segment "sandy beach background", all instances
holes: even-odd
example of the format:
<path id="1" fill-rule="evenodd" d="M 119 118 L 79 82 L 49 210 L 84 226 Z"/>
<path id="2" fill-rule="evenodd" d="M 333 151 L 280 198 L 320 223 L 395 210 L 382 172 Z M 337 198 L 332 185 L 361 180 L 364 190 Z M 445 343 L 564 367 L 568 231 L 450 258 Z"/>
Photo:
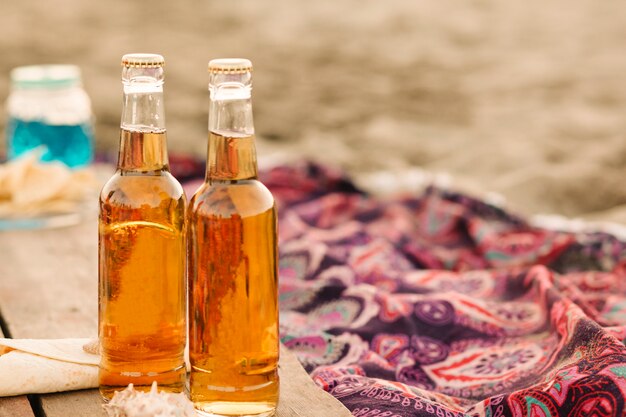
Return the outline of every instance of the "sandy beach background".
<path id="1" fill-rule="evenodd" d="M 239 56 L 250 58 L 255 66 L 253 97 L 259 154 L 264 161 L 307 157 L 344 167 L 358 179 L 383 192 L 393 188 L 379 179 L 395 179 L 407 189 L 424 171 L 448 175 L 452 183 L 479 192 L 492 191 L 503 196 L 513 210 L 526 214 L 555 213 L 588 219 L 626 223 L 626 47 L 626 4 L 618 1 L 574 0 L 507 2 L 499 0 L 452 1 L 358 0 L 301 2 L 290 0 L 231 0 L 133 1 L 24 0 L 3 2 L 0 18 L 0 102 L 9 94 L 9 72 L 14 66 L 49 63 L 71 63 L 80 65 L 96 118 L 96 144 L 99 151 L 116 150 L 121 102 L 120 57 L 127 52 L 157 52 L 166 58 L 166 106 L 169 146 L 174 151 L 205 155 L 208 99 L 206 65 L 210 58 Z M 0 151 L 4 150 L 4 134 L 0 135 Z M 0 127 L 4 131 L 5 117 L 2 113 Z"/>

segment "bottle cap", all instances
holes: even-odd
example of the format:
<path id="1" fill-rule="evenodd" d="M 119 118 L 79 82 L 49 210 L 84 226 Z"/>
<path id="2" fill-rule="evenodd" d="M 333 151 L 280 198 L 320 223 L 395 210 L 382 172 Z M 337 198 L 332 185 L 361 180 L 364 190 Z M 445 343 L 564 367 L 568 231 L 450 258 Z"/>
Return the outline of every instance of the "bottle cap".
<path id="1" fill-rule="evenodd" d="M 208 69 L 209 73 L 240 74 L 238 73 L 252 72 L 252 64 L 250 60 L 241 58 L 221 58 L 211 60 L 208 65 Z"/>
<path id="2" fill-rule="evenodd" d="M 131 54 L 127 54 L 122 57 L 122 66 L 129 68 L 155 68 L 164 66 L 164 59 L 162 55 L 155 54 L 141 53 L 133 53 Z"/>
<path id="3" fill-rule="evenodd" d="M 81 72 L 78 66 L 72 65 L 33 65 L 14 68 L 10 73 L 10 77 L 12 85 L 17 88 L 58 88 L 79 85 L 81 81 Z"/>

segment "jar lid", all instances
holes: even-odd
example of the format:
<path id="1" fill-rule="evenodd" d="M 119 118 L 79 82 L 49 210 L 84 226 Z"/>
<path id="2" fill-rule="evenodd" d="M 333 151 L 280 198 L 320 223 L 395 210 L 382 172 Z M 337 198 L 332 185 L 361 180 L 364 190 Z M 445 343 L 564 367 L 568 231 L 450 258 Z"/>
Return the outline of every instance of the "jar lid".
<path id="1" fill-rule="evenodd" d="M 130 54 L 127 54 L 122 57 L 122 66 L 130 68 L 130 67 L 141 68 L 155 68 L 164 66 L 164 57 L 158 54 L 140 53 L 134 53 Z"/>
<path id="2" fill-rule="evenodd" d="M 250 60 L 241 58 L 221 58 L 211 60 L 208 65 L 208 69 L 209 73 L 223 73 L 232 74 L 243 73 L 252 71 L 252 64 Z"/>
<path id="3" fill-rule="evenodd" d="M 41 88 L 46 89 L 53 88 L 68 87 L 80 84 L 81 80 L 81 72 L 79 67 L 74 65 L 33 65 L 29 66 L 16 67 L 11 71 L 10 76 L 12 86 L 16 88 Z"/>

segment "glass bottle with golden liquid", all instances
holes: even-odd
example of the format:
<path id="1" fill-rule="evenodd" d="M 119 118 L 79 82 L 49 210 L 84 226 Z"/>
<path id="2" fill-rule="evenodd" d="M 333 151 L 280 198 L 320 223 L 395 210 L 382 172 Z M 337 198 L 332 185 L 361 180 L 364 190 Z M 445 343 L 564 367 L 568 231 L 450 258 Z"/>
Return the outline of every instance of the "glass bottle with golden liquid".
<path id="1" fill-rule="evenodd" d="M 191 199 L 187 216 L 188 234 L 189 333 L 190 375 L 190 397 L 201 416 L 274 416 L 278 398 L 278 372 L 277 231 L 276 210 L 273 195 L 257 178 L 257 166 L 251 100 L 251 62 L 244 59 L 219 59 L 209 62 L 210 95 L 208 152 L 205 182 Z"/>
<path id="2" fill-rule="evenodd" d="M 148 390 L 154 380 L 161 390 L 180 392 L 184 389 L 186 373 L 184 362 L 184 352 L 186 341 L 185 237 L 184 218 L 186 200 L 182 187 L 169 172 L 163 102 L 163 56 L 150 54 L 128 54 L 122 58 L 122 77 L 124 92 L 119 155 L 116 172 L 104 186 L 100 194 L 99 231 L 99 336 L 101 359 L 99 371 L 100 391 L 105 400 L 110 399 L 115 391 L 123 389 L 131 382 L 138 390 Z"/>

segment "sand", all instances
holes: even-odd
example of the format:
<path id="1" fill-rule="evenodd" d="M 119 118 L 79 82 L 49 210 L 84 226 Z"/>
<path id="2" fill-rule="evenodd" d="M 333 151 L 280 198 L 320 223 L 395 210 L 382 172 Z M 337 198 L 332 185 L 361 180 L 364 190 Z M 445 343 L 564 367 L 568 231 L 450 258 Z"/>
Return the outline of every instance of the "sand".
<path id="1" fill-rule="evenodd" d="M 233 56 L 249 57 L 255 65 L 254 106 L 259 152 L 263 161 L 287 160 L 306 157 L 341 166 L 366 185 L 381 192 L 395 192 L 394 182 L 409 190 L 424 177 L 424 172 L 446 176 L 453 185 L 478 193 L 493 192 L 513 210 L 525 214 L 556 213 L 572 217 L 626 223 L 626 188 L 623 184 L 626 160 L 626 54 L 622 48 L 626 33 L 626 5 L 617 1 L 573 0 L 506 2 L 499 0 L 452 1 L 360 0 L 299 2 L 291 0 L 201 1 L 139 1 L 22 0 L 4 2 L 0 19 L 0 101 L 8 95 L 10 68 L 21 65 L 47 63 L 73 63 L 81 66 L 96 118 L 97 149 L 116 150 L 121 100 L 119 57 L 128 52 L 158 52 L 166 57 L 166 107 L 170 150 L 205 156 L 207 116 L 206 65 L 210 58 Z"/>

